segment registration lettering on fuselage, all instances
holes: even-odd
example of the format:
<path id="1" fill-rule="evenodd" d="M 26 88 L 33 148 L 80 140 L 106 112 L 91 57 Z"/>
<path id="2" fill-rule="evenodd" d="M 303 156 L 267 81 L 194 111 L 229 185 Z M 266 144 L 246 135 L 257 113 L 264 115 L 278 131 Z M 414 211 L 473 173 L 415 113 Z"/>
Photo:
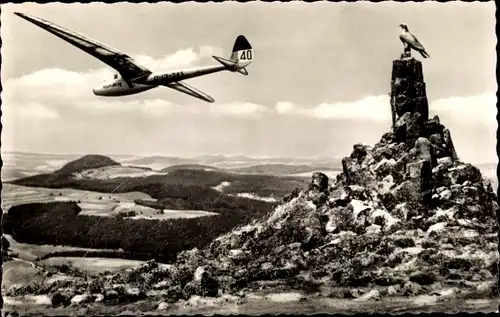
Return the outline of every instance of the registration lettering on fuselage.
<path id="1" fill-rule="evenodd" d="M 122 87 L 122 86 L 121 82 L 117 82 L 119 83 L 115 83 L 106 85 L 103 86 L 104 89 L 118 87 Z"/>
<path id="2" fill-rule="evenodd" d="M 176 72 L 174 73 L 164 74 L 160 75 L 156 75 L 152 78 L 156 81 L 167 79 L 177 79 L 183 76 L 185 74 L 182 72 Z"/>

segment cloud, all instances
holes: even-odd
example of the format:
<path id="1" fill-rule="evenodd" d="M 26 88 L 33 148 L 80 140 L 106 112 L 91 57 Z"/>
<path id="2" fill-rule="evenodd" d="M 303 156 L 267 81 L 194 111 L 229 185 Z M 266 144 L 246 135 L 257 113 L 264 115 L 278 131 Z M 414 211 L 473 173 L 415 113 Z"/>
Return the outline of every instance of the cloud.
<path id="1" fill-rule="evenodd" d="M 182 106 L 174 104 L 168 101 L 160 99 L 152 99 L 148 100 L 141 100 L 119 101 L 118 100 L 102 102 L 103 101 L 91 101 L 83 103 L 81 102 L 77 102 L 73 105 L 83 110 L 87 110 L 89 112 L 100 115 L 122 113 L 128 112 L 132 114 L 157 117 L 176 112 L 180 112 Z"/>
<path id="2" fill-rule="evenodd" d="M 346 102 L 322 103 L 313 107 L 307 108 L 295 105 L 293 103 L 286 101 L 278 102 L 275 107 L 277 114 L 288 115 L 302 116 L 304 117 L 325 120 L 345 119 L 379 121 L 385 121 L 391 117 L 389 104 L 390 100 L 388 95 L 382 95 L 378 96 L 369 96 L 356 101 Z"/>
<path id="3" fill-rule="evenodd" d="M 276 113 L 280 115 L 289 115 L 326 120 L 367 120 L 375 122 L 391 122 L 390 99 L 389 95 L 379 95 L 377 96 L 368 96 L 359 100 L 348 102 L 322 103 L 316 106 L 308 108 L 296 105 L 287 101 L 278 102 L 275 107 Z M 470 96 L 460 96 L 439 99 L 430 102 L 429 108 L 430 116 L 439 115 L 441 119 L 445 119 L 448 121 L 458 122 L 468 125 L 484 125 L 497 126 L 496 116 L 497 112 L 496 105 L 496 95 L 493 93 L 485 93 L 480 95 Z"/>
<path id="4" fill-rule="evenodd" d="M 214 114 L 223 114 L 236 116 L 253 117 L 257 117 L 265 112 L 267 112 L 267 108 L 263 106 L 252 103 L 246 102 L 235 102 L 237 103 L 221 104 L 210 104 L 209 111 Z"/>
<path id="5" fill-rule="evenodd" d="M 390 108 L 390 100 L 388 95 L 381 95 L 379 96 L 369 96 L 354 102 L 323 103 L 314 108 L 310 113 L 311 116 L 320 119 L 366 119 L 374 121 L 385 121 L 391 117 Z"/>
<path id="6" fill-rule="evenodd" d="M 184 49 L 157 59 L 144 55 L 140 55 L 133 57 L 137 62 L 150 69 L 158 71 L 165 70 L 169 70 L 180 67 L 188 67 L 198 65 L 205 60 L 211 60 L 213 55 L 223 55 L 223 51 L 222 48 L 205 45 L 200 47 L 198 52 L 195 52 L 193 48 Z"/>
<path id="7" fill-rule="evenodd" d="M 295 107 L 291 102 L 278 102 L 276 106 L 276 109 L 279 114 L 284 114 L 292 112 Z"/>
<path id="8" fill-rule="evenodd" d="M 155 59 L 149 56 L 143 55 L 136 56 L 135 60 L 147 68 L 158 71 L 171 69 L 177 67 L 182 67 L 191 66 L 199 63 L 202 57 L 206 57 L 206 53 L 200 49 L 200 53 L 197 53 L 191 48 L 188 49 L 180 50 L 172 54 L 164 56 L 158 59 Z"/>
<path id="9" fill-rule="evenodd" d="M 474 125 L 478 124 L 487 125 L 497 125 L 496 114 L 497 116 L 497 109 L 496 105 L 497 101 L 497 96 L 493 93 L 485 93 L 480 95 L 461 97 L 454 97 L 439 99 L 430 103 L 430 111 L 431 115 L 435 114 L 452 121 L 457 121 L 465 125 Z"/>
<path id="10" fill-rule="evenodd" d="M 198 106 L 194 99 L 186 99 L 193 103 L 185 105 L 175 104 L 173 101 L 155 97 L 155 92 L 144 95 L 136 95 L 120 98 L 95 97 L 90 89 L 110 79 L 115 71 L 108 67 L 103 67 L 82 73 L 58 68 L 43 69 L 17 78 L 9 79 L 4 82 L 4 91 L 2 96 L 4 103 L 4 118 L 16 118 L 30 116 L 37 116 L 44 119 L 55 118 L 59 115 L 77 115 L 77 113 L 98 114 L 125 112 L 150 117 L 159 117 L 174 113 L 207 114 L 254 117 L 266 110 L 263 106 L 250 103 L 242 103 L 214 104 Z M 205 45 L 196 50 L 192 48 L 183 49 L 156 59 L 145 55 L 134 56 L 137 62 L 152 70 L 166 70 L 180 68 L 196 67 L 211 59 L 213 55 L 223 55 L 223 49 Z M 171 98 L 179 98 L 182 94 L 174 91 Z"/>
<path id="11" fill-rule="evenodd" d="M 164 116 L 175 114 L 208 115 L 218 115 L 238 117 L 256 118 L 268 111 L 264 106 L 258 105 L 253 103 L 245 102 L 222 103 L 220 104 L 214 103 L 201 106 L 190 104 L 185 105 L 175 104 L 169 101 L 160 99 L 151 99 L 149 100 L 115 101 L 107 102 L 92 101 L 84 103 L 78 102 L 75 105 L 81 108 L 85 108 L 90 112 L 101 114 L 109 113 L 126 112 L 133 114 L 139 114 L 144 116 L 160 118 Z"/>
<path id="12" fill-rule="evenodd" d="M 37 103 L 30 103 L 26 105 L 15 114 L 17 120 L 36 119 L 46 120 L 55 119 L 59 117 L 57 113 L 51 109 Z M 9 114 L 7 111 L 7 115 Z"/>
<path id="13" fill-rule="evenodd" d="M 258 134 L 278 128 L 286 132 L 290 124 L 300 122 L 298 131 L 307 131 L 302 134 L 316 133 L 329 135 L 330 140 L 336 139 L 333 152 L 345 142 L 356 142 L 370 138 L 378 138 L 380 133 L 387 131 L 391 121 L 390 100 L 388 94 L 367 96 L 358 100 L 333 102 L 329 101 L 311 105 L 295 103 L 291 100 L 283 100 L 271 105 L 255 103 L 249 100 L 206 103 L 174 91 L 167 93 L 159 89 L 144 93 L 120 98 L 109 98 L 93 96 L 91 89 L 103 81 L 112 77 L 114 71 L 107 66 L 82 73 L 61 69 L 44 69 L 16 78 L 4 81 L 4 89 L 2 93 L 4 133 L 2 137 L 10 147 L 41 148 L 45 141 L 69 132 L 75 140 L 80 137 L 79 147 L 86 138 L 92 138 L 104 148 L 113 147 L 119 148 L 119 141 L 107 142 L 98 138 L 107 133 L 118 140 L 130 133 L 127 127 L 141 121 L 134 134 L 139 141 L 146 136 L 159 142 L 177 142 L 184 144 L 193 144 L 193 151 L 197 151 L 199 139 L 210 133 L 217 141 L 225 132 L 235 134 L 229 143 L 238 143 L 239 127 L 230 124 L 220 125 L 222 117 L 253 120 L 259 119 Z M 441 122 L 450 129 L 457 149 L 466 161 L 490 161 L 497 156 L 494 149 L 496 123 L 496 97 L 494 93 L 469 96 L 457 96 L 430 101 L 430 115 L 440 115 Z M 187 48 L 162 57 L 136 56 L 137 60 L 146 67 L 156 70 L 195 67 L 211 60 L 211 55 L 223 55 L 220 48 L 204 46 L 197 49 Z M 267 145 L 271 152 L 276 150 L 272 141 L 256 136 L 252 146 L 259 149 Z M 181 138 L 176 136 L 179 130 L 195 121 L 200 130 L 191 132 L 193 136 L 188 138 L 184 131 Z M 212 93 L 229 89 L 216 81 L 207 92 Z M 302 148 L 310 148 L 309 139 L 304 137 Z M 68 141 L 53 147 L 74 146 Z M 150 123 L 156 119 L 161 120 L 161 126 Z M 272 136 L 279 140 L 285 140 L 288 136 Z M 142 147 L 143 141 L 137 142 L 137 148 Z M 293 136 L 295 141 L 302 136 Z M 210 121 L 210 116 L 218 118 Z M 27 121 L 28 125 L 18 123 Z"/>

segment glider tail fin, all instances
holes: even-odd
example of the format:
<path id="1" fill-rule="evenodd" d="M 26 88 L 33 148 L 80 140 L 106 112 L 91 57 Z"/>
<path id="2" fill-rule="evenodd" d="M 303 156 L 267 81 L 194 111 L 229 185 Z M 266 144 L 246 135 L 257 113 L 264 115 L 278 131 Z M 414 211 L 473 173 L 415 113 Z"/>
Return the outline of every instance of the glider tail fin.
<path id="1" fill-rule="evenodd" d="M 237 63 L 240 68 L 243 68 L 247 66 L 252 62 L 253 58 L 253 51 L 252 47 L 248 41 L 243 35 L 239 35 L 236 40 L 234 44 L 230 60 L 237 62 Z"/>
<path id="2" fill-rule="evenodd" d="M 238 72 L 244 75 L 248 75 L 246 68 L 253 60 L 253 51 L 252 47 L 248 41 L 243 35 L 240 35 L 236 38 L 230 58 L 230 59 L 221 58 L 221 57 L 214 56 L 212 57 L 222 64 L 231 71 Z"/>

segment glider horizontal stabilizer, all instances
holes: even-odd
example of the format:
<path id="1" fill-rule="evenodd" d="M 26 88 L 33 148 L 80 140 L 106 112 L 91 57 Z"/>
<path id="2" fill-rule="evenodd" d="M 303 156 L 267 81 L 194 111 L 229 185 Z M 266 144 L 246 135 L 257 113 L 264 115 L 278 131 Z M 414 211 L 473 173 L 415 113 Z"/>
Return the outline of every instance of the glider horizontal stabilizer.
<path id="1" fill-rule="evenodd" d="M 238 72 L 246 76 L 249 75 L 248 70 L 247 72 L 246 68 L 242 68 L 238 69 Z"/>
<path id="2" fill-rule="evenodd" d="M 231 60 L 216 56 L 212 56 L 212 57 L 223 65 L 227 68 L 229 69 L 233 69 L 237 68 L 237 61 Z"/>
<path id="3" fill-rule="evenodd" d="M 231 60 L 216 56 L 212 56 L 213 58 L 219 62 L 229 70 L 231 71 L 240 73 L 244 75 L 248 75 L 248 71 L 243 67 L 239 67 L 238 62 L 236 61 Z"/>

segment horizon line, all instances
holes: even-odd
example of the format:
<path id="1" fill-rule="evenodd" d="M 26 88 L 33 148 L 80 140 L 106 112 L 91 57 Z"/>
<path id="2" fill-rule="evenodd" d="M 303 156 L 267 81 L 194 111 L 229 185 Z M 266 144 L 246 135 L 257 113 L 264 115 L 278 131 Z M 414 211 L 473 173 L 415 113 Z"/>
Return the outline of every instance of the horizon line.
<path id="1" fill-rule="evenodd" d="M 249 159 L 284 159 L 307 160 L 323 160 L 328 159 L 337 160 L 344 156 L 329 156 L 307 157 L 279 156 L 250 156 L 243 154 L 201 154 L 194 156 L 182 156 L 162 154 L 127 154 L 123 153 L 119 154 L 118 153 L 110 154 L 86 153 L 52 153 L 31 151 L 21 150 L 0 150 L 0 154 L 34 154 L 41 155 L 64 156 L 76 156 L 97 155 L 110 156 L 108 157 L 117 156 L 135 156 L 139 158 L 158 157 L 166 157 L 186 159 L 198 159 L 201 157 L 223 157 L 227 158 L 234 157 L 243 157 Z"/>

